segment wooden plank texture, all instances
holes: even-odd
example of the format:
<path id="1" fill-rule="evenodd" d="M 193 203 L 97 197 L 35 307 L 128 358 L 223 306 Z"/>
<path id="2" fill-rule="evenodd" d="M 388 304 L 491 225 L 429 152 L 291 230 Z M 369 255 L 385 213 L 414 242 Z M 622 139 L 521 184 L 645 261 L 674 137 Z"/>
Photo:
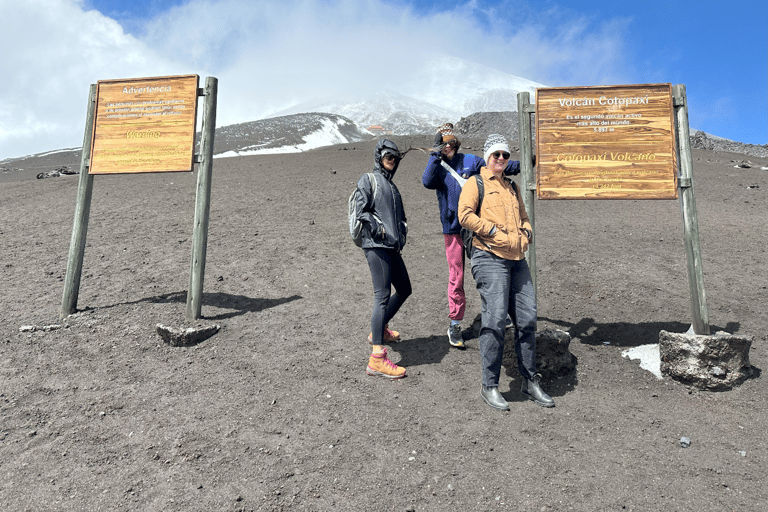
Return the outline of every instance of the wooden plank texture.
<path id="1" fill-rule="evenodd" d="M 90 161 L 90 174 L 135 173 L 181 171 L 191 172 L 193 163 L 199 75 L 178 76 L 98 81 L 97 87 L 97 101 Z"/>
<path id="2" fill-rule="evenodd" d="M 643 85 L 605 86 L 537 89 L 536 111 L 537 163 L 538 170 L 537 189 L 539 199 L 677 199 L 677 169 L 671 84 L 648 84 Z"/>

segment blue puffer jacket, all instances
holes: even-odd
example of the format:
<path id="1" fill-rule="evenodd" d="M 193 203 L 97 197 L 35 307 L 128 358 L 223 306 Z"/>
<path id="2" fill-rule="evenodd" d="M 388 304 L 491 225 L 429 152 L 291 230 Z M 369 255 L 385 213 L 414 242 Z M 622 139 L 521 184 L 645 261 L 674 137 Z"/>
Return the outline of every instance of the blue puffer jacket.
<path id="1" fill-rule="evenodd" d="M 444 234 L 458 234 L 461 229 L 457 215 L 459 197 L 462 188 L 457 181 L 441 164 L 437 152 L 432 152 L 422 178 L 423 184 L 426 188 L 436 190 L 441 221 Z M 472 154 L 456 153 L 449 164 L 457 173 L 465 179 L 480 173 L 480 169 L 486 165 L 484 159 Z M 510 161 L 505 171 L 505 175 L 517 175 L 520 171 L 520 161 Z"/>

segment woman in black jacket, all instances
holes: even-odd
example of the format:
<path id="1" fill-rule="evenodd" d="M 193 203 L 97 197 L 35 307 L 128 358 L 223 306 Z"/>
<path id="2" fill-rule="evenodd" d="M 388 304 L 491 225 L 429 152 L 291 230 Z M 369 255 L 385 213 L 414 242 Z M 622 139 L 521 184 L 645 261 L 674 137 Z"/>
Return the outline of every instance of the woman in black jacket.
<path id="1" fill-rule="evenodd" d="M 408 273 L 401 255 L 401 251 L 406 242 L 407 224 L 400 193 L 392 180 L 402 156 L 395 143 L 383 138 L 376 146 L 373 174 L 374 184 L 368 173 L 359 180 L 355 198 L 355 211 L 359 212 L 357 219 L 363 223 L 362 245 L 371 273 L 374 292 L 374 301 L 371 319 L 371 333 L 368 338 L 373 348 L 366 371 L 369 375 L 375 375 L 393 379 L 403 378 L 407 370 L 392 363 L 387 356 L 387 349 L 381 343 L 400 340 L 399 333 L 389 330 L 388 323 L 412 291 Z M 393 286 L 396 292 L 391 292 Z"/>

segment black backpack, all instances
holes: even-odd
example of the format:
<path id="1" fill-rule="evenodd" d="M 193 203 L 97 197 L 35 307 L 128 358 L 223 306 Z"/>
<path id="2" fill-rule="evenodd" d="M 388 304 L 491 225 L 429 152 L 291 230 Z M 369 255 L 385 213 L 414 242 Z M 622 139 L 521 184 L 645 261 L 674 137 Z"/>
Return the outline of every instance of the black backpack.
<path id="1" fill-rule="evenodd" d="M 462 227 L 460 233 L 464 246 L 466 257 L 471 260 L 473 246 L 474 232 L 466 228 Z M 475 177 L 477 185 L 479 197 L 478 204 L 475 213 L 479 214 L 482 205 L 484 193 L 484 183 L 481 175 L 477 174 Z M 517 187 L 514 181 L 510 180 L 513 190 L 517 193 Z"/>

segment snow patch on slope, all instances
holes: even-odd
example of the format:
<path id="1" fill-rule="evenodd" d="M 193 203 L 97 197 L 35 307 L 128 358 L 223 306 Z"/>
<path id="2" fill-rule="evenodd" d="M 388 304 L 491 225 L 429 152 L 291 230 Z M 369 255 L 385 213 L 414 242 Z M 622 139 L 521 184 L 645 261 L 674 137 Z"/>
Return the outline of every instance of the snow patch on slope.
<path id="1" fill-rule="evenodd" d="M 275 147 L 273 141 L 247 146 L 234 150 L 227 151 L 223 153 L 214 155 L 214 158 L 220 158 L 266 154 L 298 153 L 321 147 L 352 142 L 359 139 L 352 140 L 343 134 L 339 128 L 351 124 L 346 120 L 334 121 L 330 119 L 320 119 L 320 128 L 308 133 L 301 135 L 304 143 L 291 144 Z"/>

